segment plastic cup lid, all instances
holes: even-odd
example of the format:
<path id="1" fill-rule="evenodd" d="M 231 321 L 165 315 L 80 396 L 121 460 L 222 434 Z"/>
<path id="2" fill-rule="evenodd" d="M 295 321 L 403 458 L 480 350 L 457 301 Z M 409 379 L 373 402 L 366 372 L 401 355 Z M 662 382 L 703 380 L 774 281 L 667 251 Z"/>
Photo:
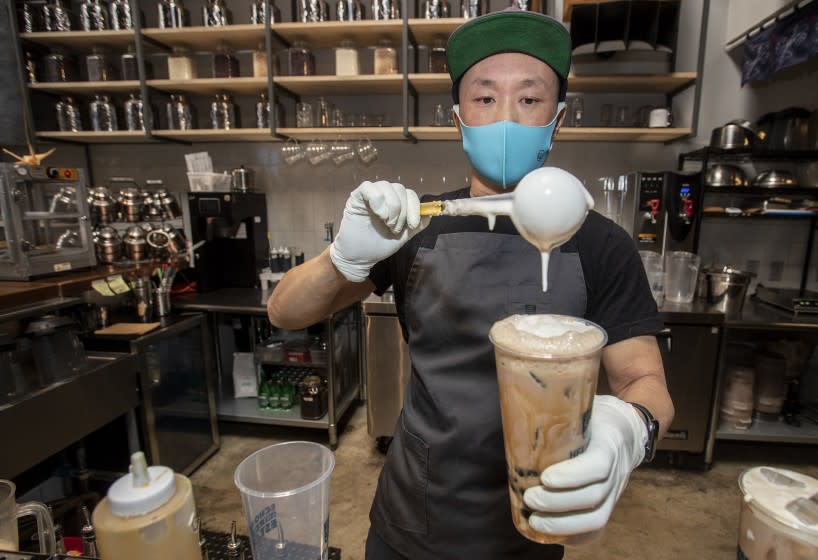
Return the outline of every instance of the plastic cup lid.
<path id="1" fill-rule="evenodd" d="M 818 479 L 789 470 L 763 466 L 746 470 L 739 478 L 739 486 L 744 495 L 745 502 L 759 509 L 781 523 L 810 535 L 818 536 Z"/>

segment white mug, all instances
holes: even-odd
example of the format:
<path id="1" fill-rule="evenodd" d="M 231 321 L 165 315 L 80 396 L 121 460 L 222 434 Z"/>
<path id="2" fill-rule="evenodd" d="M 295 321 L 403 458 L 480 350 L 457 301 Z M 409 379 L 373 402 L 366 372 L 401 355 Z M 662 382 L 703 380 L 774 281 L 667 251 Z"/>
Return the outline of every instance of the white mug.
<path id="1" fill-rule="evenodd" d="M 649 122 L 648 126 L 651 128 L 662 128 L 671 126 L 672 122 L 672 115 L 669 109 L 661 107 L 659 108 L 655 108 L 650 111 L 649 118 Z"/>

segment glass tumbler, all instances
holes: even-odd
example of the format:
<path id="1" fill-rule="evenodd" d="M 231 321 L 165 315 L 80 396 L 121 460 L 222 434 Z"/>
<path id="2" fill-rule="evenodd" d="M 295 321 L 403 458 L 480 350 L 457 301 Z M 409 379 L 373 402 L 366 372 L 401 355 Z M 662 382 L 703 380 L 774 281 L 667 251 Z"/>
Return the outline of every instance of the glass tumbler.
<path id="1" fill-rule="evenodd" d="M 296 128 L 310 128 L 314 126 L 313 108 L 311 104 L 304 102 L 298 102 L 296 106 Z"/>
<path id="2" fill-rule="evenodd" d="M 665 254 L 664 271 L 664 296 L 667 301 L 675 303 L 690 303 L 694 299 L 701 259 L 697 254 L 681 251 L 673 251 Z"/>

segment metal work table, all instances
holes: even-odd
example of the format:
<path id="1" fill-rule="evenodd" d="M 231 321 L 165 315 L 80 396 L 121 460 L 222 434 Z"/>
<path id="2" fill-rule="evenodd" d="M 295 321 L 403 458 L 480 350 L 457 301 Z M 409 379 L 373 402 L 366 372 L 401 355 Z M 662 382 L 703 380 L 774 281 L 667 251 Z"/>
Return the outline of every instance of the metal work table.
<path id="1" fill-rule="evenodd" d="M 209 312 L 217 353 L 219 383 L 218 420 L 307 428 L 319 428 L 328 430 L 330 447 L 337 446 L 337 424 L 359 395 L 360 379 L 360 360 L 361 316 L 360 305 L 354 305 L 331 316 L 313 327 L 322 326 L 326 339 L 326 362 L 273 362 L 262 359 L 255 352 L 256 336 L 262 324 L 268 325 L 266 303 L 271 292 L 247 288 L 227 288 L 205 293 L 185 294 L 172 299 L 173 309 Z M 259 410 L 256 398 L 238 398 L 234 396 L 232 377 L 234 352 L 239 351 L 231 337 L 237 336 L 234 320 L 247 323 L 241 327 L 248 332 L 249 344 L 243 350 L 256 354 L 254 361 L 257 377 L 261 374 L 262 366 L 311 368 L 326 376 L 328 395 L 327 414 L 316 420 L 302 418 L 298 405 L 289 410 Z"/>

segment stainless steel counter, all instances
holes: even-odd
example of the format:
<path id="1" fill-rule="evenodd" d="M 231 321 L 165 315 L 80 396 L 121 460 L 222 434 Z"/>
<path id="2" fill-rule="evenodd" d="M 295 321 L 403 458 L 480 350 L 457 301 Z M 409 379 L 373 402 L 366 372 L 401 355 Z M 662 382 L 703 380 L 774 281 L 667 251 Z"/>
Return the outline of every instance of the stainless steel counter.
<path id="1" fill-rule="evenodd" d="M 186 294 L 173 297 L 172 303 L 173 309 L 180 309 L 222 313 L 229 313 L 245 315 L 267 315 L 266 302 L 272 292 L 249 288 L 225 288 L 211 292 Z"/>

